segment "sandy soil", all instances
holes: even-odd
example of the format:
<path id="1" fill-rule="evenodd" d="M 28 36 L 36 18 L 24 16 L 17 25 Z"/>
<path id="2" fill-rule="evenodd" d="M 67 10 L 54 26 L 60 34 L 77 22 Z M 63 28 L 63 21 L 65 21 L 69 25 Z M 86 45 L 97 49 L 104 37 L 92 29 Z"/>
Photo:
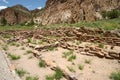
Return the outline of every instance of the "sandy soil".
<path id="1" fill-rule="evenodd" d="M 120 70 L 120 65 L 117 60 L 113 60 L 107 59 L 101 58 L 103 59 L 93 56 L 88 56 L 79 54 L 81 53 L 74 52 L 72 53 L 76 55 L 76 59 L 71 62 L 66 59 L 68 58 L 64 58 L 62 57 L 64 52 L 66 52 L 70 51 L 59 47 L 58 46 L 57 50 L 50 51 L 40 52 L 42 54 L 41 57 L 49 61 L 49 62 L 53 62 L 60 66 L 70 74 L 73 75 L 79 79 L 77 80 L 110 80 L 109 76 L 110 76 L 111 73 L 115 71 Z M 49 68 L 51 67 L 41 68 L 40 68 L 38 64 L 39 64 L 39 59 L 35 58 L 32 53 L 30 54 L 25 54 L 27 50 L 34 50 L 31 48 L 25 46 L 27 45 L 20 45 L 19 47 L 7 45 L 8 46 L 8 50 L 5 52 L 13 54 L 20 55 L 21 58 L 18 60 L 11 60 L 12 64 L 14 64 L 17 69 L 21 68 L 27 72 L 27 73 L 23 78 L 22 76 L 22 80 L 25 80 L 25 77 L 29 75 L 36 76 L 40 77 L 39 78 L 39 80 L 46 80 L 45 77 L 46 75 L 50 75 L 54 73 L 54 71 Z M 78 67 L 78 65 L 82 65 L 84 66 L 83 70 L 80 70 Z M 120 52 L 120 47 L 116 47 L 113 49 Z M 74 72 L 69 71 L 68 67 L 72 67 L 74 70 Z M 86 43 L 82 43 L 79 45 L 84 45 L 89 43 L 84 42 Z M 84 61 L 89 60 L 90 60 L 90 63 L 87 63 Z M 2 50 L 2 45 L 6 45 L 3 43 L 1 43 L 1 48 Z M 25 49 L 26 50 L 22 50 L 23 46 Z M 64 78 L 60 80 L 66 80 Z M 109 46 L 108 49 L 109 51 Z"/>

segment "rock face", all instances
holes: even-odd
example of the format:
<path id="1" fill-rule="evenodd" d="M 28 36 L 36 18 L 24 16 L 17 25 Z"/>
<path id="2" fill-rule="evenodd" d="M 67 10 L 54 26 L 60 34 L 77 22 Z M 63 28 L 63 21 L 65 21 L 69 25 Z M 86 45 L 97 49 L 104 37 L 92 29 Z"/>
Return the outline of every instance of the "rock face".
<path id="1" fill-rule="evenodd" d="M 44 25 L 54 23 L 65 23 L 63 22 L 72 23 L 77 22 L 85 20 L 86 21 L 93 21 L 98 19 L 102 19 L 101 12 L 103 11 L 107 11 L 118 8 L 120 7 L 120 0 L 47 0 L 46 6 L 43 13 L 42 14 L 41 19 L 42 17 L 42 24 Z"/>
<path id="2" fill-rule="evenodd" d="M 0 20 L 4 17 L 7 22 L 7 24 L 12 25 L 17 24 L 21 24 L 26 22 L 31 19 L 31 14 L 29 10 L 21 5 L 14 5 L 16 6 L 6 8 L 6 9 L 0 11 Z"/>
<path id="3" fill-rule="evenodd" d="M 34 23 L 37 24 L 41 24 L 42 20 L 42 18 L 41 17 L 44 9 L 34 9 L 36 10 L 32 10 L 31 13 L 33 17 Z"/>

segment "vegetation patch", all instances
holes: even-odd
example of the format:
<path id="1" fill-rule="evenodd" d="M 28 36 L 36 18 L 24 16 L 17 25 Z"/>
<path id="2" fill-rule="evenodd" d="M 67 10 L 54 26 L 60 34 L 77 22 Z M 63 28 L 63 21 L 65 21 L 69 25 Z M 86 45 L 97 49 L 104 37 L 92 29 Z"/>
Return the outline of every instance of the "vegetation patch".
<path id="1" fill-rule="evenodd" d="M 32 51 L 30 50 L 25 51 L 29 54 L 30 53 L 32 53 Z"/>
<path id="2" fill-rule="evenodd" d="M 18 55 L 12 54 L 8 54 L 8 55 L 12 60 L 16 60 L 20 59 L 20 56 Z"/>
<path id="3" fill-rule="evenodd" d="M 4 37 L 2 38 L 6 38 L 7 39 L 11 37 L 10 35 L 6 34 L 2 36 Z"/>
<path id="4" fill-rule="evenodd" d="M 54 76 L 52 75 L 46 75 L 46 80 L 54 80 Z"/>
<path id="5" fill-rule="evenodd" d="M 82 70 L 84 69 L 84 65 L 80 64 L 79 63 L 78 67 L 81 71 Z"/>
<path id="6" fill-rule="evenodd" d="M 37 76 L 28 76 L 27 75 L 26 80 L 39 80 L 39 77 Z"/>
<path id="7" fill-rule="evenodd" d="M 21 50 L 25 50 L 24 46 L 23 48 L 22 46 Z"/>
<path id="8" fill-rule="evenodd" d="M 114 9 L 110 11 L 103 11 L 102 14 L 103 17 L 106 18 L 110 19 L 119 18 L 120 14 L 120 10 L 116 10 Z"/>
<path id="9" fill-rule="evenodd" d="M 39 65 L 41 67 L 46 67 L 46 64 L 44 60 L 40 60 Z"/>
<path id="10" fill-rule="evenodd" d="M 32 42 L 31 38 L 28 38 L 27 41 L 27 43 L 31 43 Z"/>
<path id="11" fill-rule="evenodd" d="M 73 51 L 67 51 L 69 52 L 64 52 L 62 57 L 65 58 L 66 58 L 72 54 L 73 54 Z"/>
<path id="12" fill-rule="evenodd" d="M 100 48 L 104 48 L 104 44 L 103 43 L 99 43 L 98 46 Z"/>
<path id="13" fill-rule="evenodd" d="M 57 49 L 55 46 L 51 46 L 47 48 L 47 51 L 53 51 Z"/>
<path id="14" fill-rule="evenodd" d="M 59 79 L 63 78 L 63 74 L 61 70 L 58 68 L 55 69 L 55 74 L 51 75 L 48 75 L 46 76 L 46 80 L 61 80 Z"/>
<path id="15" fill-rule="evenodd" d="M 80 45 L 82 43 L 80 41 L 76 41 L 76 45 Z"/>
<path id="16" fill-rule="evenodd" d="M 24 55 L 31 54 L 33 52 L 31 50 L 27 50 L 25 54 L 24 52 Z"/>
<path id="17" fill-rule="evenodd" d="M 68 67 L 70 66 L 67 67 L 70 72 L 76 72 L 74 68 L 72 66 Z"/>
<path id="18" fill-rule="evenodd" d="M 32 59 L 33 57 L 34 56 L 29 56 L 28 59 Z"/>
<path id="19" fill-rule="evenodd" d="M 6 45 L 5 45 L 1 48 L 6 51 L 8 50 L 8 46 Z"/>
<path id="20" fill-rule="evenodd" d="M 91 64 L 91 60 L 89 59 L 85 59 L 85 63 L 87 64 Z"/>
<path id="21" fill-rule="evenodd" d="M 68 61 L 72 61 L 76 59 L 76 55 L 74 55 L 72 54 L 68 59 Z"/>
<path id="22" fill-rule="evenodd" d="M 8 43 L 11 45 L 9 46 L 16 46 L 16 44 L 17 43 L 13 42 Z"/>
<path id="23" fill-rule="evenodd" d="M 26 73 L 27 72 L 22 69 L 17 69 L 15 70 L 19 77 L 23 77 Z"/>
<path id="24" fill-rule="evenodd" d="M 110 79 L 115 80 L 120 80 L 120 71 L 116 72 L 111 73 L 110 78 Z"/>

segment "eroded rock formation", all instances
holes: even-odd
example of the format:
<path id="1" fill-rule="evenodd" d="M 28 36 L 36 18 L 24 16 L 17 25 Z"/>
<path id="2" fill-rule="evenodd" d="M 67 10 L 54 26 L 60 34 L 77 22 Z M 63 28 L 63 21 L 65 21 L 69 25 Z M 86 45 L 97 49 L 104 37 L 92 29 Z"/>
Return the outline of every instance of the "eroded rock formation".
<path id="1" fill-rule="evenodd" d="M 54 23 L 61 23 L 65 22 L 70 23 L 78 22 L 83 20 L 88 21 L 93 21 L 98 19 L 102 19 L 101 12 L 103 11 L 107 11 L 118 8 L 120 5 L 120 0 L 47 0 L 46 6 L 43 13 L 42 14 L 42 24 L 44 25 Z"/>
<path id="2" fill-rule="evenodd" d="M 29 10 L 21 5 L 16 5 L 12 7 L 9 7 L 1 11 L 0 12 L 0 20 L 4 17 L 7 23 L 7 24 L 12 25 L 17 24 L 21 24 L 26 22 L 31 19 L 31 14 Z"/>

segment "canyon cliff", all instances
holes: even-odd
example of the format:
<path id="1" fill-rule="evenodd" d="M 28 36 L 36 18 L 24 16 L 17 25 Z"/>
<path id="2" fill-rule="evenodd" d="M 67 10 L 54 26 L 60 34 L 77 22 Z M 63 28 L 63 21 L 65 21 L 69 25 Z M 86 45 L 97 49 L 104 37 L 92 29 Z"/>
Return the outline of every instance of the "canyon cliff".
<path id="1" fill-rule="evenodd" d="M 41 17 L 40 17 L 42 20 L 42 24 L 44 25 L 48 24 L 61 23 L 73 23 L 81 21 L 94 21 L 99 19 L 103 19 L 102 18 L 101 12 L 104 11 L 109 11 L 113 9 L 119 8 L 120 6 L 120 0 L 47 0 L 46 5 L 43 12 Z"/>

